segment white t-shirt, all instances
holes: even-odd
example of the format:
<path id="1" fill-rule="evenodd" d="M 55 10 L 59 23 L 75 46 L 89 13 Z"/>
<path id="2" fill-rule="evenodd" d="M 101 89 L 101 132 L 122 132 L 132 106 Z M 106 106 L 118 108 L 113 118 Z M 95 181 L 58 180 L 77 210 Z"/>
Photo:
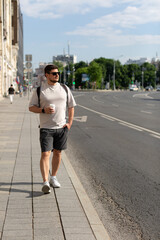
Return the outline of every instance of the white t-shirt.
<path id="1" fill-rule="evenodd" d="M 55 84 L 57 85 L 49 85 L 46 80 L 46 82 L 42 83 L 41 87 L 40 96 L 40 107 L 43 108 L 49 107 L 50 104 L 55 104 L 55 113 L 51 114 L 40 113 L 40 128 L 55 129 L 62 128 L 66 123 L 66 118 L 67 98 L 67 94 L 65 89 L 58 83 Z M 71 108 L 77 105 L 72 94 L 69 88 L 66 86 L 68 90 L 68 108 Z M 37 106 L 39 107 L 38 101 L 37 90 L 34 90 L 32 97 L 29 104 L 29 107 L 33 106 Z"/>

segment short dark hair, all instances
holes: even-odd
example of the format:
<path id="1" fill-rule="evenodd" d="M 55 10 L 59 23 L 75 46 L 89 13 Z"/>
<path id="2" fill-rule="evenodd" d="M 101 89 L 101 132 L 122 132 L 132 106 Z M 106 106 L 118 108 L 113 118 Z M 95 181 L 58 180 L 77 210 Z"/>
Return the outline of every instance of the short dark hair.
<path id="1" fill-rule="evenodd" d="M 48 65 L 44 68 L 44 72 L 46 75 L 46 73 L 50 74 L 51 70 L 56 69 L 58 69 L 58 66 L 51 64 L 53 65 Z"/>

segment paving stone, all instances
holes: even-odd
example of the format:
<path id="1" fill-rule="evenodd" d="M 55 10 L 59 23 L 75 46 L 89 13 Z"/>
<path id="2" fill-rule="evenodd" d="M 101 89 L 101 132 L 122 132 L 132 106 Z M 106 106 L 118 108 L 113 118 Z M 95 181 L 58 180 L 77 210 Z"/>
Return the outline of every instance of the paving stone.
<path id="1" fill-rule="evenodd" d="M 16 210 L 23 209 L 29 209 L 33 206 L 32 205 L 29 201 L 29 203 L 25 202 L 24 203 L 18 204 L 19 203 L 9 204 L 8 206 L 8 210 L 13 209 L 18 209 Z"/>
<path id="2" fill-rule="evenodd" d="M 81 205 L 77 199 L 74 200 L 76 201 L 72 200 L 64 200 L 66 199 L 62 200 L 58 199 L 58 204 L 61 210 L 61 207 L 69 207 L 67 208 L 71 207 L 76 208 L 77 206 L 77 208 L 81 207 Z"/>
<path id="3" fill-rule="evenodd" d="M 47 236 L 51 236 L 53 237 L 58 235 L 59 236 L 63 237 L 63 234 L 61 226 L 60 228 L 54 228 L 54 226 L 51 228 L 47 228 L 35 229 L 34 232 L 34 236 L 42 236 L 40 237 L 45 236 L 45 237 Z"/>
<path id="4" fill-rule="evenodd" d="M 46 217 L 42 218 L 44 217 L 38 218 L 34 218 L 34 224 L 44 223 L 44 224 L 52 222 L 50 223 L 55 224 L 53 223 L 58 222 L 59 224 L 60 220 L 59 215 L 55 216 L 50 216 Z"/>
<path id="5" fill-rule="evenodd" d="M 56 212 L 57 210 L 57 208 L 52 207 L 54 208 L 44 208 L 40 207 L 42 208 L 34 208 L 34 214 L 37 213 L 47 213 Z"/>
<path id="6" fill-rule="evenodd" d="M 5 224 L 32 224 L 32 218 L 30 217 L 31 218 L 26 218 L 22 219 L 24 218 L 19 219 L 13 218 L 6 218 L 5 220 Z"/>
<path id="7" fill-rule="evenodd" d="M 0 220 L 4 218 L 5 216 L 5 210 L 1 211 L 0 212 Z"/>
<path id="8" fill-rule="evenodd" d="M 60 208 L 60 212 L 79 212 L 83 211 L 82 207 L 81 206 L 77 207 L 67 206 L 61 206 Z"/>
<path id="9" fill-rule="evenodd" d="M 78 211 L 80 212 L 76 211 L 63 211 L 65 212 L 61 211 L 60 213 L 61 217 L 86 217 L 85 213 L 82 211 Z"/>
<path id="10" fill-rule="evenodd" d="M 53 217 L 59 216 L 59 215 L 58 211 L 54 211 L 56 212 L 42 213 L 34 213 L 34 218 L 46 218 L 46 220 L 48 216 L 48 218 L 52 217 L 55 218 Z"/>
<path id="11" fill-rule="evenodd" d="M 45 203 L 36 203 L 38 204 L 34 203 L 34 209 L 41 208 L 48 209 L 52 209 L 56 207 L 57 209 L 57 204 L 54 200 L 53 202 Z"/>
<path id="12" fill-rule="evenodd" d="M 22 237 L 20 236 L 25 237 L 32 237 L 32 230 L 26 230 L 22 229 L 24 230 L 8 230 L 3 232 L 3 236 L 5 237 L 9 237 L 7 236 L 11 237 L 12 235 L 12 239 L 16 239 L 17 236 Z M 1 239 L 3 240 L 3 238 Z"/>
<path id="13" fill-rule="evenodd" d="M 21 209 L 17 208 L 19 209 L 15 208 L 10 208 L 8 209 L 7 210 L 7 215 L 18 214 L 16 213 L 21 214 L 30 214 L 31 216 L 32 212 L 32 208 L 25 208 Z"/>
<path id="14" fill-rule="evenodd" d="M 25 223 L 21 224 L 23 223 L 16 224 L 14 223 L 10 223 L 6 224 L 5 222 L 4 231 L 13 230 L 28 230 L 32 229 L 32 224 Z"/>
<path id="15" fill-rule="evenodd" d="M 60 219 L 56 219 L 56 221 L 55 222 L 49 221 L 51 222 L 34 222 L 34 229 L 52 229 L 61 228 L 61 224 Z"/>
<path id="16" fill-rule="evenodd" d="M 76 228 L 65 228 L 65 234 L 80 234 L 78 235 L 85 234 L 92 234 L 92 231 L 90 227 L 85 227 L 81 228 L 77 227 L 78 228 L 74 227 Z"/>
<path id="17" fill-rule="evenodd" d="M 64 240 L 64 236 L 61 235 L 57 236 L 59 235 L 55 235 L 51 236 L 34 236 L 34 240 Z"/>
<path id="18" fill-rule="evenodd" d="M 22 214 L 16 213 L 8 214 L 7 212 L 7 217 L 12 218 L 13 220 L 13 218 L 17 219 L 30 218 L 33 216 L 30 214 L 26 214 L 20 213 Z"/>
<path id="19" fill-rule="evenodd" d="M 94 234 L 66 234 L 65 237 L 66 235 L 66 240 L 96 240 L 94 236 L 92 235 Z"/>
<path id="20" fill-rule="evenodd" d="M 85 227 L 89 227 L 89 224 L 86 218 L 87 217 L 62 217 L 62 221 L 64 228 L 74 228 L 78 227 L 81 228 Z"/>
<path id="21" fill-rule="evenodd" d="M 21 237 L 16 236 L 16 240 L 33 240 L 32 236 L 25 236 L 27 237 L 23 236 L 19 236 Z M 13 237 L 11 236 L 3 236 L 2 240 L 13 240 Z"/>

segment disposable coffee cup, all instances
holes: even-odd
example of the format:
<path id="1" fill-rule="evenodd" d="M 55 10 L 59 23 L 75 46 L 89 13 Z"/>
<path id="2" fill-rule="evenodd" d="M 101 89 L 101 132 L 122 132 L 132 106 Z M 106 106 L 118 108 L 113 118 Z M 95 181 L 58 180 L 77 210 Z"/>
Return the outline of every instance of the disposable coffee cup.
<path id="1" fill-rule="evenodd" d="M 55 104 L 50 104 L 50 106 L 55 112 Z"/>

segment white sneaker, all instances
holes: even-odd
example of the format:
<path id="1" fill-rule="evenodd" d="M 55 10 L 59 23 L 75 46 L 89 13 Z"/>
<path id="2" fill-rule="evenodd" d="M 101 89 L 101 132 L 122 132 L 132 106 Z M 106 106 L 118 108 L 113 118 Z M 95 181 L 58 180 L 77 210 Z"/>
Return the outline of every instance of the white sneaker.
<path id="1" fill-rule="evenodd" d="M 57 176 L 51 176 L 50 181 L 50 185 L 55 188 L 60 188 L 61 186 L 56 177 Z"/>
<path id="2" fill-rule="evenodd" d="M 48 181 L 46 181 L 45 183 L 44 181 L 42 188 L 42 193 L 43 191 L 45 195 L 46 194 L 51 192 L 50 185 Z"/>

